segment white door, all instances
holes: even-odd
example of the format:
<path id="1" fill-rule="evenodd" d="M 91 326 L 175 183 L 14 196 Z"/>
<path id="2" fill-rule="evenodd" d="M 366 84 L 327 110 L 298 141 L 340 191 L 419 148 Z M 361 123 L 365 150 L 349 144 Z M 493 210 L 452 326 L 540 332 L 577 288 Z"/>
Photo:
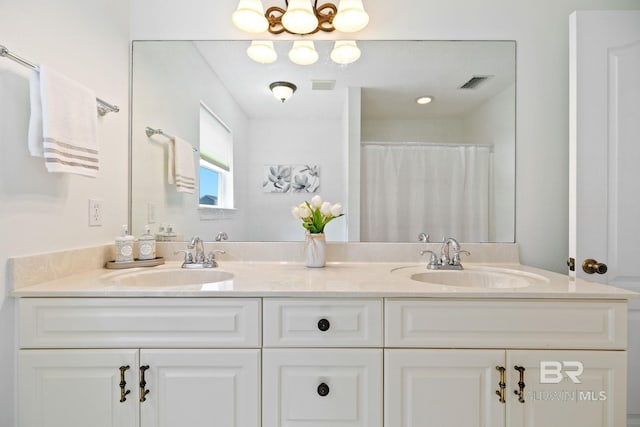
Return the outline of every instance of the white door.
<path id="1" fill-rule="evenodd" d="M 570 74 L 570 257 L 575 259 L 576 276 L 640 292 L 640 270 L 637 265 L 640 250 L 640 108 L 640 11 L 583 11 L 571 15 Z M 628 399 L 629 425 L 640 426 L 640 302 L 631 300 L 629 316 Z M 585 274 L 581 266 L 587 258 L 608 265 L 607 274 Z"/>
<path id="2" fill-rule="evenodd" d="M 501 402 L 500 379 L 504 377 L 496 367 L 505 368 L 505 350 L 447 350 L 400 349 L 396 350 L 385 350 L 385 427 L 475 426 L 480 427 L 505 426 L 505 402 Z"/>
<path id="3" fill-rule="evenodd" d="M 260 427 L 260 351 L 256 349 L 230 350 L 198 350 L 140 350 L 140 365 L 144 372 L 145 392 L 144 401 L 140 402 L 140 418 L 142 427 L 210 427 L 214 426 L 237 427 Z"/>
<path id="4" fill-rule="evenodd" d="M 382 349 L 263 349 L 263 427 L 382 427 Z"/>
<path id="5" fill-rule="evenodd" d="M 134 350 L 20 350 L 18 357 L 18 391 L 19 395 L 18 423 L 20 427 L 138 427 L 138 377 L 137 370 L 138 352 Z"/>
<path id="6" fill-rule="evenodd" d="M 640 250 L 640 109 L 640 11 L 599 11 L 595 12 L 575 12 L 571 17 L 570 78 L 570 138 L 571 170 L 570 254 L 576 261 L 577 276 L 627 288 L 640 290 L 640 270 L 636 267 Z M 585 259 L 593 259 L 608 266 L 608 272 L 603 275 L 585 273 L 581 267 Z"/>
<path id="7" fill-rule="evenodd" d="M 619 397 L 625 395 L 626 381 L 625 372 L 626 352 L 619 351 L 541 350 L 507 350 L 507 425 L 511 427 L 565 427 L 569 426 L 592 427 L 626 427 L 625 401 Z M 540 373 L 544 368 L 544 376 Z"/>

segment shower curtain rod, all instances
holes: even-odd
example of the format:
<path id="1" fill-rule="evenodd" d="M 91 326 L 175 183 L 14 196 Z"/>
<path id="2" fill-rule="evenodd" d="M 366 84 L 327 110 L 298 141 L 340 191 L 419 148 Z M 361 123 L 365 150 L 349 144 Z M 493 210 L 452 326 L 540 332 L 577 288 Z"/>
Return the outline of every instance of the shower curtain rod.
<path id="1" fill-rule="evenodd" d="M 169 139 L 173 140 L 176 138 L 175 137 L 171 135 L 166 133 L 161 129 L 155 129 L 148 126 L 144 129 L 146 134 L 149 138 L 154 135 L 160 135 L 164 136 Z M 192 148 L 194 152 L 198 152 L 198 148 L 193 147 Z"/>
<path id="2" fill-rule="evenodd" d="M 0 44 L 0 56 L 2 56 L 12 60 L 24 66 L 35 70 L 39 70 L 39 66 L 15 54 L 10 51 L 4 46 Z M 97 108 L 100 116 L 103 116 L 109 112 L 119 112 L 119 108 L 117 105 L 113 105 L 99 98 L 95 98 L 98 104 Z"/>
<path id="3" fill-rule="evenodd" d="M 493 153 L 494 145 L 492 144 L 476 144 L 454 143 L 446 143 L 424 142 L 362 142 L 360 146 L 421 146 L 444 147 L 472 147 L 487 148 Z"/>

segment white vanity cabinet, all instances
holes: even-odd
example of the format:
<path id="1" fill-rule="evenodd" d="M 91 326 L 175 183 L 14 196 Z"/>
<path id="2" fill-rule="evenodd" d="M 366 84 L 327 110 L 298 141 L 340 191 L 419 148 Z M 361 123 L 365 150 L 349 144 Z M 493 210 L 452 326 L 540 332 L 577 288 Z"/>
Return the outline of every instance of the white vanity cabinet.
<path id="1" fill-rule="evenodd" d="M 166 426 L 209 426 L 213 423 L 233 427 L 260 426 L 261 340 L 260 299 L 66 298 L 27 298 L 20 301 L 20 350 L 18 355 L 19 423 L 20 427 L 65 426 L 145 427 Z"/>
<path id="2" fill-rule="evenodd" d="M 382 427 L 383 299 L 325 299 L 321 298 L 293 299 L 265 298 L 263 302 L 264 315 L 263 384 L 263 427 Z"/>
<path id="3" fill-rule="evenodd" d="M 450 301 L 398 299 L 385 302 L 385 346 L 394 348 L 385 350 L 385 427 L 415 427 L 437 425 L 468 425 L 526 427 L 546 427 L 575 425 L 599 427 L 623 427 L 626 422 L 626 302 L 548 301 Z M 501 398 L 501 382 L 504 387 L 504 403 Z M 544 365 L 545 375 L 540 372 Z"/>
<path id="4" fill-rule="evenodd" d="M 627 301 L 623 300 L 499 299 L 328 297 L 265 297 L 257 298 L 21 298 L 19 305 L 19 426 L 24 427 L 60 426 L 137 427 L 173 426 L 286 427 L 419 427 L 433 426 L 550 427 L 558 426 L 623 427 L 626 422 Z"/>

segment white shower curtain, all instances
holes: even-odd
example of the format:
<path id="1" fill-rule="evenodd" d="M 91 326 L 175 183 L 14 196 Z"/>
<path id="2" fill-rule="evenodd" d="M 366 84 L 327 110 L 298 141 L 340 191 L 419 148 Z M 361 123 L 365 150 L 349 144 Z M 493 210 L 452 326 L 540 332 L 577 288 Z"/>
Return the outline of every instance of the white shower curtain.
<path id="1" fill-rule="evenodd" d="M 361 241 L 416 242 L 419 232 L 429 233 L 433 242 L 451 236 L 463 242 L 487 242 L 489 235 L 490 201 L 491 193 L 491 151 L 489 146 L 406 143 L 367 143 L 362 145 L 361 168 L 362 185 L 361 200 Z"/>

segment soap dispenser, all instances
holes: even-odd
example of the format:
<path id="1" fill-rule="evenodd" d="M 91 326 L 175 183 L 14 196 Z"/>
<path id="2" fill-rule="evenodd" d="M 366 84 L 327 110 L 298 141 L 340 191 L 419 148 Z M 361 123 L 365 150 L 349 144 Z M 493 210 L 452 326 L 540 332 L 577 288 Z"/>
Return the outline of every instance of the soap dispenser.
<path id="1" fill-rule="evenodd" d="M 128 225 L 123 225 L 121 229 L 121 236 L 116 237 L 115 242 L 116 262 L 132 262 L 134 259 L 134 237 L 128 234 Z"/>
<path id="2" fill-rule="evenodd" d="M 138 260 L 151 260 L 156 258 L 156 242 L 154 237 L 151 233 L 148 223 L 144 228 L 144 234 L 139 237 L 138 242 Z"/>

